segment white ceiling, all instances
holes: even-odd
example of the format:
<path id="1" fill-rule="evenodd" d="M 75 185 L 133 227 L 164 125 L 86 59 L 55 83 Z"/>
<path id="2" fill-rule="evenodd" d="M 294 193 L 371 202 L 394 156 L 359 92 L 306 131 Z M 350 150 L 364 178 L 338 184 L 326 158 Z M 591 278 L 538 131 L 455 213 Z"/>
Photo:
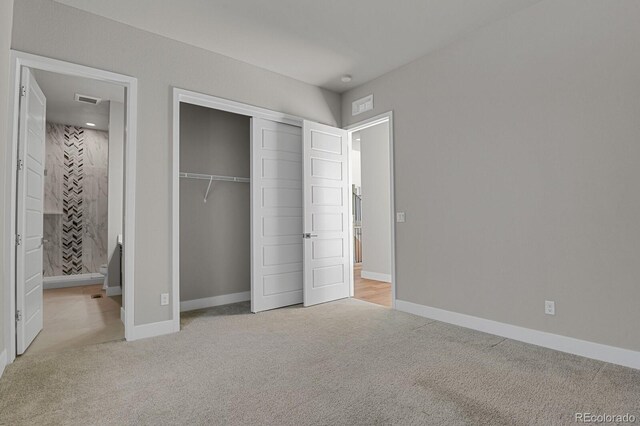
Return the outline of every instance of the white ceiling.
<path id="1" fill-rule="evenodd" d="M 523 9 L 541 0 L 269 0 L 108 0 L 55 0 L 62 3 L 186 43 L 225 55 L 312 84 L 340 92 L 359 85 L 422 56 L 463 36 L 473 30 Z M 349 83 L 341 83 L 340 76 L 350 73 L 354 79 Z"/>
<path id="2" fill-rule="evenodd" d="M 85 127 L 87 122 L 96 124 L 95 129 L 108 130 L 109 118 L 109 101 L 124 102 L 124 88 L 117 85 L 79 77 L 70 76 L 38 70 L 33 70 L 34 76 L 47 100 L 47 108 L 46 115 L 49 122 Z M 91 105 L 75 101 L 75 93 L 104 99 L 99 105 Z"/>

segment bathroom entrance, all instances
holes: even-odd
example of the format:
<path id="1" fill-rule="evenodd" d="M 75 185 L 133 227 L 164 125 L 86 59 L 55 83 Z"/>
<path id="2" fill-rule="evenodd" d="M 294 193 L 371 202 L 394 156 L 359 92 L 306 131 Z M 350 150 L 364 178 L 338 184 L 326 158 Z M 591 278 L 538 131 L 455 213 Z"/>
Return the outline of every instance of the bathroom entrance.
<path id="1" fill-rule="evenodd" d="M 91 344 L 123 339 L 125 335 L 121 314 L 122 308 L 123 175 L 125 128 L 125 90 L 121 85 L 30 68 L 26 73 L 29 80 L 29 96 L 25 108 L 29 108 L 27 128 L 25 166 L 28 172 L 23 179 L 25 224 L 32 232 L 25 232 L 25 251 L 26 315 L 21 318 L 25 321 L 42 321 L 42 327 L 32 340 L 18 338 L 18 355 L 72 349 Z M 36 284 L 29 294 L 29 284 L 41 282 L 36 275 L 41 275 L 42 293 Z M 36 240 L 37 245 L 30 246 L 28 239 Z"/>

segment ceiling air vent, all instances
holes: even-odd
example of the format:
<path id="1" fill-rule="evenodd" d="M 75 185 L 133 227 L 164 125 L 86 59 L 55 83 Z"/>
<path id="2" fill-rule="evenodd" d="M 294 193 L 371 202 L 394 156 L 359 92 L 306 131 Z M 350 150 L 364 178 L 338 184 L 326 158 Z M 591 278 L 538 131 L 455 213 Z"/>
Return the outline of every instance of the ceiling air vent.
<path id="1" fill-rule="evenodd" d="M 78 102 L 85 103 L 93 105 L 95 105 L 99 104 L 102 100 L 101 98 L 94 97 L 92 96 L 84 95 L 76 93 L 75 96 L 75 100 Z"/>

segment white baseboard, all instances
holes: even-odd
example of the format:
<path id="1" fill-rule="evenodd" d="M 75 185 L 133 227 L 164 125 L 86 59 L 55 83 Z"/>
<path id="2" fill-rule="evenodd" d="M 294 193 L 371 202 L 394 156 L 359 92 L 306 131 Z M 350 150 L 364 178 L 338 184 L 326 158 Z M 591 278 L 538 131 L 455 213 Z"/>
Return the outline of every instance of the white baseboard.
<path id="1" fill-rule="evenodd" d="M 0 354 L 0 377 L 2 377 L 3 373 L 8 361 L 7 352 L 5 348 Z"/>
<path id="2" fill-rule="evenodd" d="M 250 301 L 250 291 L 242 292 L 205 298 L 183 301 L 180 302 L 180 311 L 182 312 L 218 306 L 246 301 Z"/>
<path id="3" fill-rule="evenodd" d="M 134 326 L 132 331 L 126 335 L 126 340 L 131 341 L 173 333 L 179 331 L 179 323 L 173 320 L 167 320 L 148 324 Z"/>
<path id="4" fill-rule="evenodd" d="M 106 295 L 109 297 L 113 296 L 122 295 L 122 288 L 119 286 L 115 287 L 107 287 L 106 291 Z"/>
<path id="5" fill-rule="evenodd" d="M 53 289 L 74 287 L 104 283 L 104 277 L 98 273 L 86 273 L 88 274 L 69 275 L 65 276 L 47 277 L 43 278 L 43 289 Z"/>
<path id="6" fill-rule="evenodd" d="M 366 279 L 380 281 L 384 282 L 391 283 L 392 279 L 390 274 L 384 274 L 375 272 L 371 272 L 363 270 L 361 272 L 361 278 Z"/>
<path id="7" fill-rule="evenodd" d="M 640 369 L 640 352 L 559 335 L 508 324 L 422 305 L 396 299 L 395 305 L 397 310 L 483 332 L 576 355 L 633 368 Z"/>

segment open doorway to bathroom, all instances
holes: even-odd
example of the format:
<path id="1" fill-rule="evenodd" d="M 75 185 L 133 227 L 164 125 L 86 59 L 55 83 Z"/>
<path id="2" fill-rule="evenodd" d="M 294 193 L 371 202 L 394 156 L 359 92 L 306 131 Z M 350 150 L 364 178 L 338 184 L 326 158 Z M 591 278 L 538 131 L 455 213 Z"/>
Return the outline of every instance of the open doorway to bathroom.
<path id="1" fill-rule="evenodd" d="M 351 197 L 352 209 L 354 277 L 354 298 L 388 307 L 393 307 L 393 268 L 392 175 L 390 118 L 364 123 L 351 129 L 351 172 L 352 192 Z"/>
<path id="2" fill-rule="evenodd" d="M 26 350 L 26 354 L 70 349 L 124 338 L 124 325 L 121 320 L 122 290 L 123 176 L 125 123 L 125 95 L 123 86 L 89 79 L 33 69 L 32 78 L 46 99 L 42 223 L 42 308 L 43 328 Z"/>

